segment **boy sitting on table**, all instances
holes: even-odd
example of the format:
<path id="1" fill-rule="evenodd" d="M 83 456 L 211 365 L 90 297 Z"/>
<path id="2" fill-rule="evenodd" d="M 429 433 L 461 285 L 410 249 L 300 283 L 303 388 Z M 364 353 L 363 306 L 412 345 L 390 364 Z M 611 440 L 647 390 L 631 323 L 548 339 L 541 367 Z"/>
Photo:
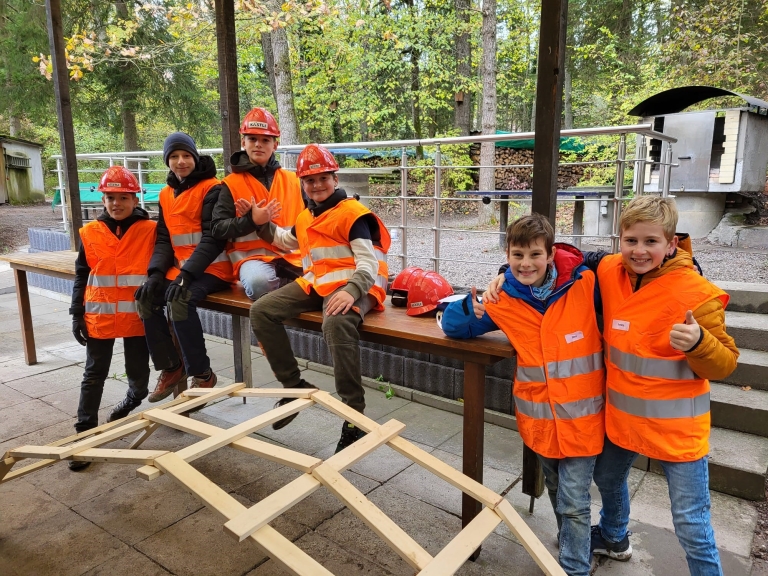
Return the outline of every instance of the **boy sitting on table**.
<path id="1" fill-rule="evenodd" d="M 361 373 L 358 328 L 366 313 L 372 309 L 381 310 L 386 294 L 388 276 L 386 254 L 390 245 L 389 233 L 381 220 L 358 201 L 347 197 L 346 192 L 338 187 L 338 165 L 330 151 L 312 143 L 302 151 L 297 162 L 297 172 L 308 200 L 308 207 L 299 214 L 294 227 L 289 230 L 276 227 L 271 221 L 279 212 L 279 205 L 275 200 L 263 207 L 241 199 L 237 204 L 242 214 L 250 210 L 260 236 L 282 250 L 300 249 L 304 274 L 296 281 L 263 296 L 251 306 L 250 317 L 253 330 L 277 379 L 287 388 L 312 388 L 301 376 L 283 322 L 304 312 L 324 310 L 323 335 L 329 347 L 333 361 L 336 390 L 344 403 L 362 413 L 365 407 Z M 364 436 L 364 432 L 346 421 L 336 448 L 336 453 Z M 273 424 L 274 429 L 281 429 L 295 418 L 295 414 Z M 291 397 L 277 401 L 276 407 L 292 402 Z"/>

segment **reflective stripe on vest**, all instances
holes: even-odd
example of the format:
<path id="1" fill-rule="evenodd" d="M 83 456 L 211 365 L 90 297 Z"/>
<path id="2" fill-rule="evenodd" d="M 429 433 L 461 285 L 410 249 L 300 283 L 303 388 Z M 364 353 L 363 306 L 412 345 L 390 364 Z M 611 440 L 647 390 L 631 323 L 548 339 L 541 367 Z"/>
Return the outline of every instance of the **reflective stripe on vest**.
<path id="1" fill-rule="evenodd" d="M 690 368 L 686 359 L 675 360 L 667 359 L 658 359 L 646 358 L 622 351 L 612 346 L 610 348 L 610 360 L 622 371 L 631 373 L 646 378 L 662 378 L 672 380 L 693 380 L 697 378 L 695 374 Z"/>
<path id="2" fill-rule="evenodd" d="M 345 245 L 327 247 L 313 248 L 310 251 L 310 257 L 313 262 L 316 262 L 323 259 L 332 259 L 353 258 L 354 254 L 350 247 Z"/>
<path id="3" fill-rule="evenodd" d="M 312 266 L 312 262 L 311 257 L 307 256 L 302 258 L 302 266 L 304 270 L 308 270 Z"/>
<path id="4" fill-rule="evenodd" d="M 147 279 L 147 275 L 118 275 L 117 280 L 117 285 L 120 287 L 126 287 L 141 286 Z"/>
<path id="5" fill-rule="evenodd" d="M 603 368 L 603 352 L 598 352 L 593 354 L 562 361 L 547 363 L 547 370 L 550 378 L 566 378 L 590 373 Z"/>
<path id="6" fill-rule="evenodd" d="M 593 415 L 598 414 L 603 410 L 605 402 L 604 397 L 602 395 L 591 398 L 579 400 L 562 404 L 555 403 L 555 412 L 558 419 L 568 420 Z M 545 402 L 536 402 L 525 400 L 515 396 L 514 399 L 518 412 L 526 416 L 536 419 L 553 420 L 555 419 L 549 403 Z"/>
<path id="7" fill-rule="evenodd" d="M 312 284 L 314 283 L 315 277 L 314 273 L 312 272 L 308 272 L 302 277 L 304 280 Z"/>
<path id="8" fill-rule="evenodd" d="M 117 304 L 117 313 L 137 313 L 136 301 L 119 301 Z"/>
<path id="9" fill-rule="evenodd" d="M 96 275 L 90 274 L 87 281 L 87 285 L 99 288 L 115 287 L 115 275 Z"/>
<path id="10" fill-rule="evenodd" d="M 229 259 L 226 253 L 227 252 L 221 252 L 217 257 L 217 258 L 212 261 L 212 264 L 222 262 L 229 262 Z M 179 268 L 183 267 L 188 260 L 182 260 L 180 261 L 179 262 Z"/>
<path id="11" fill-rule="evenodd" d="M 96 302 L 92 302 L 85 302 L 85 312 L 92 314 L 106 314 L 125 313 L 136 313 L 137 310 L 135 301 L 118 301 L 116 307 L 114 303 Z"/>
<path id="12" fill-rule="evenodd" d="M 245 242 L 249 241 L 260 240 L 261 239 L 259 235 L 256 231 L 244 236 L 234 238 L 234 242 Z"/>
<path id="13" fill-rule="evenodd" d="M 253 256 L 266 256 L 279 257 L 283 254 L 280 252 L 274 251 L 263 248 L 258 248 L 246 251 L 237 251 L 229 253 L 229 259 L 233 264 L 242 260 L 244 260 Z"/>
<path id="14" fill-rule="evenodd" d="M 95 275 L 91 274 L 88 278 L 87 285 L 99 288 L 116 287 L 141 286 L 143 282 L 147 279 L 147 275 L 119 275 L 116 277 L 112 275 Z"/>
<path id="15" fill-rule="evenodd" d="M 313 284 L 319 286 L 330 283 L 350 279 L 355 273 L 355 268 L 350 268 L 348 269 L 342 269 L 327 273 L 322 276 L 316 278 Z"/>
<path id="16" fill-rule="evenodd" d="M 545 382 L 546 380 L 543 367 L 529 367 L 517 366 L 515 378 L 521 382 Z"/>
<path id="17" fill-rule="evenodd" d="M 198 245 L 202 238 L 202 232 L 191 232 L 193 233 L 177 234 L 171 236 L 171 241 L 174 246 L 181 246 Z"/>
<path id="18" fill-rule="evenodd" d="M 619 410 L 628 414 L 639 417 L 663 419 L 684 418 L 693 418 L 706 414 L 710 411 L 710 393 L 708 392 L 692 398 L 688 398 L 664 400 L 649 400 L 625 395 L 609 388 L 608 393 L 609 404 Z"/>

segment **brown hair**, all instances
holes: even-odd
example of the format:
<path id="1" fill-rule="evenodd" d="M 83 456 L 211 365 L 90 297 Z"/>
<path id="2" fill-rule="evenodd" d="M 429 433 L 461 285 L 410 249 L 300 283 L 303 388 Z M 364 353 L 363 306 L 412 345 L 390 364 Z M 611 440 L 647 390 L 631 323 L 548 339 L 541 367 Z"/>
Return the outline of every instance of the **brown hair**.
<path id="1" fill-rule="evenodd" d="M 509 252 L 511 246 L 529 246 L 535 241 L 540 238 L 544 238 L 547 255 L 551 255 L 555 237 L 555 233 L 551 224 L 547 218 L 540 214 L 536 213 L 519 218 L 508 226 L 506 232 L 506 240 L 507 252 Z"/>
<path id="2" fill-rule="evenodd" d="M 635 224 L 642 222 L 661 226 L 667 240 L 671 241 L 674 236 L 678 221 L 678 212 L 673 199 L 654 196 L 640 196 L 631 200 L 621 215 L 620 222 L 620 229 L 622 233 L 627 229 Z"/>

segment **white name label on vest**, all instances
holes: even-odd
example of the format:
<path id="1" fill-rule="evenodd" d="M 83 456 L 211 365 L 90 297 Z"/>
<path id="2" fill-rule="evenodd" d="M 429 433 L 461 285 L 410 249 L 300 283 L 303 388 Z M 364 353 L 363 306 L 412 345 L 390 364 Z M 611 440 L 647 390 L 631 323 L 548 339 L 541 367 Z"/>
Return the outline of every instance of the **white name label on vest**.
<path id="1" fill-rule="evenodd" d="M 630 322 L 621 320 L 614 319 L 612 323 L 612 329 L 617 330 L 625 331 L 629 331 L 630 326 Z"/>
<path id="2" fill-rule="evenodd" d="M 565 339 L 568 344 L 584 339 L 584 335 L 582 331 L 576 331 L 576 332 L 568 334 L 565 335 Z"/>

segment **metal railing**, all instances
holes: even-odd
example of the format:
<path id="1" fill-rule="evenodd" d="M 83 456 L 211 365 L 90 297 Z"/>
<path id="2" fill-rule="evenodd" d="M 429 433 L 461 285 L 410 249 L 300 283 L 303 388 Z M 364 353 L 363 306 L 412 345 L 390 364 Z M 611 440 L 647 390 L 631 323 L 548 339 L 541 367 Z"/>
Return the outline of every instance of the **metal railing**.
<path id="1" fill-rule="evenodd" d="M 443 165 L 441 146 L 489 142 L 531 140 L 535 138 L 535 132 L 520 133 L 422 139 L 364 142 L 329 143 L 322 145 L 330 149 L 355 147 L 400 149 L 400 165 L 391 169 L 400 172 L 400 195 L 384 197 L 400 201 L 400 225 L 389 228 L 397 231 L 400 241 L 400 253 L 389 255 L 400 259 L 402 268 L 407 267 L 409 258 L 431 259 L 433 269 L 439 271 L 442 259 L 440 249 L 442 232 L 451 231 L 498 236 L 501 232 L 442 227 L 441 202 L 480 202 L 481 198 L 443 198 L 442 176 L 446 170 L 520 167 L 532 169 L 532 164 L 501 165 Z M 624 180 L 626 167 L 631 164 L 634 169 L 632 192 L 637 196 L 644 194 L 646 164 L 651 162 L 660 169 L 661 196 L 669 196 L 671 169 L 677 165 L 672 163 L 672 145 L 677 139 L 653 130 L 651 124 L 632 125 L 565 130 L 561 131 L 561 137 L 588 137 L 612 135 L 619 136 L 616 160 L 561 163 L 561 166 L 572 165 L 615 165 L 615 184 L 612 196 L 608 198 L 581 198 L 576 202 L 608 202 L 613 204 L 610 234 L 565 234 L 581 243 L 581 238 L 609 238 L 613 252 L 618 251 L 619 233 L 618 229 L 623 201 L 630 197 L 625 196 Z M 434 210 L 432 227 L 410 226 L 408 219 L 408 201 L 430 199 L 423 196 L 410 196 L 408 192 L 409 174 L 411 170 L 434 170 L 435 176 L 432 200 Z M 110 166 L 119 161 L 127 166 L 130 161 L 137 164 L 136 172 L 141 186 L 143 186 L 143 176 L 153 172 L 166 172 L 166 169 L 152 170 L 141 166 L 153 157 L 162 157 L 163 151 L 136 151 L 107 153 L 77 154 L 77 160 L 95 160 L 108 161 Z M 408 230 L 428 229 L 433 231 L 433 245 L 432 256 L 408 255 Z M 433 166 L 414 166 L 408 164 L 407 148 L 435 146 Z M 647 138 L 668 142 L 664 158 L 657 161 L 647 158 Z M 627 137 L 630 133 L 640 137 L 634 158 L 627 158 Z M 284 163 L 286 154 L 299 153 L 306 145 L 286 145 L 278 148 Z M 60 190 L 64 191 L 62 160 L 61 156 L 55 155 Z M 199 149 L 200 154 L 223 154 L 222 148 Z M 451 261 L 491 265 L 487 261 L 450 259 Z M 356 172 L 382 172 L 380 168 L 355 168 Z M 517 199 L 496 199 L 497 202 L 515 202 L 526 203 L 532 200 Z M 64 225 L 67 226 L 64 194 L 61 193 Z M 566 192 L 578 194 L 578 188 L 570 188 Z M 362 196 L 369 199 L 382 199 L 382 196 Z M 510 197 L 521 191 L 509 190 Z M 144 208 L 143 193 L 139 200 Z M 98 172 L 95 170 L 82 170 L 82 172 Z"/>

